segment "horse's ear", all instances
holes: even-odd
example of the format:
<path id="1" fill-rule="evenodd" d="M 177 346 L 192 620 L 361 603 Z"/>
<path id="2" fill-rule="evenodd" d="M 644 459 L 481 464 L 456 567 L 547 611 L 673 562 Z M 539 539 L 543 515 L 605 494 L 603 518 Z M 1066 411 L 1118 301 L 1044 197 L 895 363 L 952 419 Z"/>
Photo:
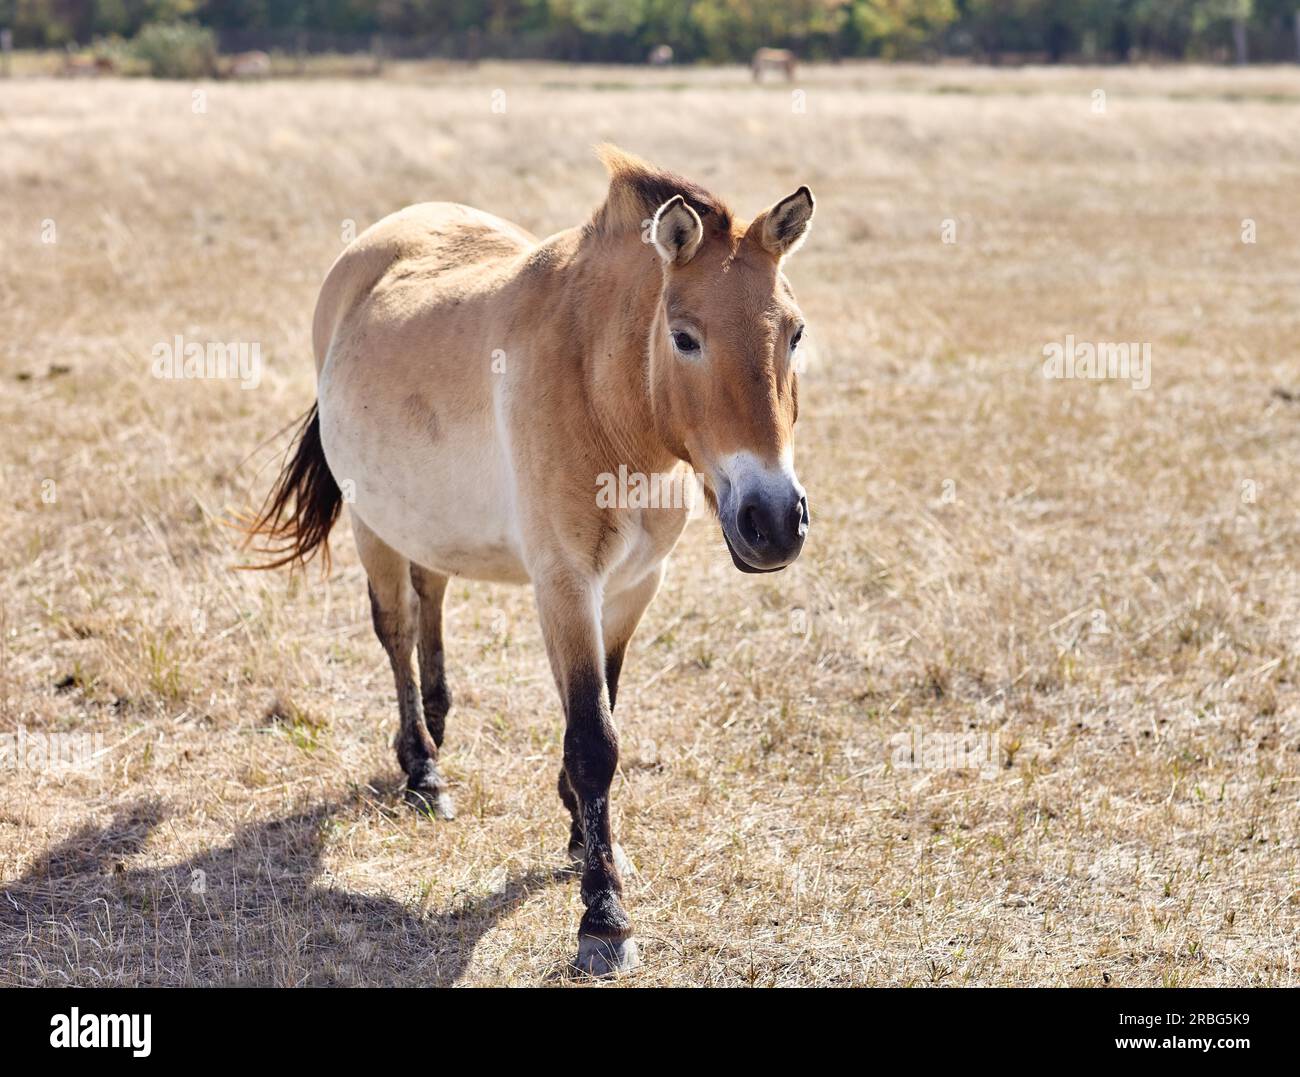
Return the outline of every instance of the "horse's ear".
<path id="1" fill-rule="evenodd" d="M 757 233 L 756 238 L 765 249 L 778 258 L 790 254 L 800 246 L 805 238 L 814 212 L 815 204 L 812 194 L 807 186 L 801 186 L 795 193 L 780 201 L 754 222 L 749 231 Z"/>
<path id="2" fill-rule="evenodd" d="M 687 264 L 698 250 L 704 239 L 701 219 L 681 195 L 676 195 L 661 206 L 655 214 L 651 231 L 651 237 L 656 249 L 667 264 L 681 266 Z"/>

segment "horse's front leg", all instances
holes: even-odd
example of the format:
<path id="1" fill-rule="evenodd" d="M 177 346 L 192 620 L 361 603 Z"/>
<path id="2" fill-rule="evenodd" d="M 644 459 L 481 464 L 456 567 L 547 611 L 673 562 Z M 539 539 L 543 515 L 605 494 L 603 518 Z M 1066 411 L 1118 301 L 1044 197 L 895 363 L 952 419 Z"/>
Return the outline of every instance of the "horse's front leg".
<path id="1" fill-rule="evenodd" d="M 637 950 L 630 920 L 622 904 L 622 879 L 618 868 L 610 818 L 610 788 L 618 760 L 618 745 L 605 678 L 605 657 L 597 582 L 578 573 L 554 573 L 536 584 L 538 607 L 549 658 L 565 711 L 564 770 L 582 832 L 582 898 L 586 909 L 579 928 L 578 968 L 595 976 L 631 969 L 637 962 Z"/>
<path id="2" fill-rule="evenodd" d="M 623 590 L 605 595 L 601 616 L 603 650 L 605 657 L 605 679 L 611 712 L 615 710 L 621 672 L 627 647 L 647 607 L 656 594 L 664 575 L 665 563 L 661 562 L 636 584 Z M 566 770 L 562 764 L 558 779 L 558 792 L 571 817 L 569 852 L 571 860 L 580 861 L 583 857 L 583 834 L 580 807 L 569 782 Z M 621 875 L 627 875 L 633 869 L 617 842 L 614 846 L 615 863 Z"/>

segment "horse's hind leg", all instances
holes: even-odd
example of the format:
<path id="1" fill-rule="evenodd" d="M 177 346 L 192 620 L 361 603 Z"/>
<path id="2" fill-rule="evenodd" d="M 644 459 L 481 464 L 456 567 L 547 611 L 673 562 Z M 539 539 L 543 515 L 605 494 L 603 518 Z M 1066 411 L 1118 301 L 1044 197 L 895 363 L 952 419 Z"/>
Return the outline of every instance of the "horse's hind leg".
<path id="1" fill-rule="evenodd" d="M 419 599 L 418 650 L 422 702 L 426 727 L 437 748 L 441 749 L 444 738 L 446 717 L 452 705 L 452 698 L 445 679 L 444 656 L 442 633 L 442 610 L 448 576 L 411 564 L 410 569 L 411 579 Z"/>
<path id="2" fill-rule="evenodd" d="M 420 601 L 412 581 L 409 563 L 377 537 L 353 514 L 353 527 L 361 560 L 367 572 L 373 621 L 376 634 L 388 655 L 393 670 L 399 707 L 400 723 L 396 743 L 398 759 L 407 777 L 408 797 L 418 806 L 428 806 L 438 817 L 451 818 L 455 814 L 437 765 L 438 747 L 426 726 L 418 697 L 412 657 L 420 615 Z"/>

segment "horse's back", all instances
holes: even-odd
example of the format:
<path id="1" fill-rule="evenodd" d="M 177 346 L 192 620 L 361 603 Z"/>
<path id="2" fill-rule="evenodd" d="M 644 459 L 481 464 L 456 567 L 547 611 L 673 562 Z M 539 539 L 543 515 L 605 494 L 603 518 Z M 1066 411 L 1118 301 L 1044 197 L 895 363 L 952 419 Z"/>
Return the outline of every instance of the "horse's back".
<path id="1" fill-rule="evenodd" d="M 321 368 L 340 326 L 366 302 L 379 298 L 375 315 L 405 321 L 417 315 L 436 316 L 439 305 L 454 306 L 470 292 L 486 293 L 506 279 L 513 264 L 538 242 L 535 237 L 513 223 L 458 203 L 435 202 L 413 205 L 384 218 L 358 236 L 337 258 L 322 287 L 315 313 L 313 337 L 317 369 Z"/>

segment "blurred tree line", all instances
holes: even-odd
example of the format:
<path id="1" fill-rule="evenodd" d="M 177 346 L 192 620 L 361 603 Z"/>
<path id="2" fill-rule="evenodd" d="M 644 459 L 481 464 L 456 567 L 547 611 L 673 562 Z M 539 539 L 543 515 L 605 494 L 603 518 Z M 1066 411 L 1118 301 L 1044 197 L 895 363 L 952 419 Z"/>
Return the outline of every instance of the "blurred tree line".
<path id="1" fill-rule="evenodd" d="M 1138 58 L 1237 58 L 1294 59 L 1300 42 L 1296 13 L 1300 0 L 0 0 L 0 27 L 12 27 L 18 47 L 86 43 L 101 35 L 132 36 L 147 24 L 193 21 L 220 31 L 267 31 L 267 40 L 293 40 L 285 31 L 453 40 L 463 47 L 492 55 L 493 43 L 519 38 L 531 42 L 537 55 L 573 60 L 641 61 L 656 44 L 671 44 L 677 61 L 744 61 L 760 45 L 791 47 L 806 58 L 878 57 L 903 59 L 958 55 L 995 62 L 1004 58 L 1115 60 Z"/>

